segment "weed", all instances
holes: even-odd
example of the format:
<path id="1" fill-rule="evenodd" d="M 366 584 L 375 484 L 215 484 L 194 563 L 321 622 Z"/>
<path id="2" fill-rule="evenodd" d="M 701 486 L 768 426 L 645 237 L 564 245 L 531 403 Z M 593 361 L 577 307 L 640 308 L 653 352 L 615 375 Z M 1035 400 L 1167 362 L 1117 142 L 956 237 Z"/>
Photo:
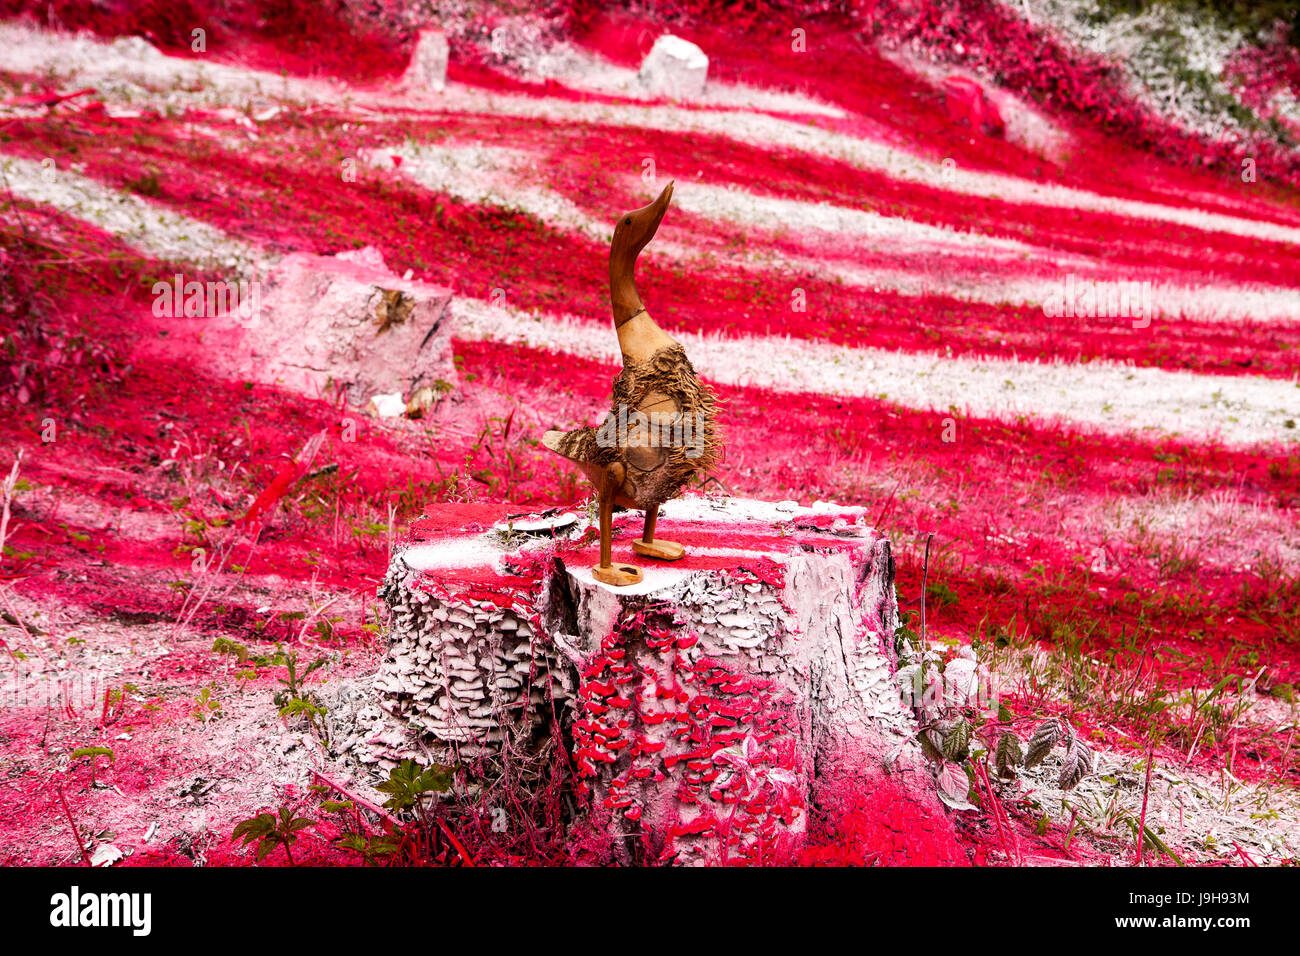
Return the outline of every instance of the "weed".
<path id="1" fill-rule="evenodd" d="M 97 786 L 96 779 L 96 766 L 99 757 L 106 757 L 109 763 L 115 763 L 115 753 L 110 747 L 93 746 L 74 749 L 70 755 L 70 760 L 89 759 L 89 763 L 92 787 Z"/>
<path id="2" fill-rule="evenodd" d="M 337 815 L 344 834 L 335 844 L 341 848 L 361 853 L 368 864 L 403 862 L 416 864 L 436 858 L 439 839 L 434 826 L 454 844 L 456 850 L 467 863 L 468 854 L 430 807 L 430 796 L 449 793 L 456 773 L 454 768 L 437 765 L 427 767 L 407 759 L 391 770 L 387 779 L 376 788 L 389 796 L 380 809 L 367 804 L 367 808 L 384 816 L 385 830 L 376 835 L 363 821 L 355 800 L 321 802 L 322 809 Z M 384 810 L 392 812 L 392 816 L 383 815 Z"/>
<path id="3" fill-rule="evenodd" d="M 246 664 L 249 660 L 249 651 L 246 645 L 223 637 L 219 637 L 214 641 L 211 651 L 221 655 L 225 660 L 225 667 L 229 669 L 231 656 L 240 664 Z"/>
<path id="4" fill-rule="evenodd" d="M 315 659 L 299 674 L 297 670 L 298 659 L 296 650 L 282 655 L 288 676 L 278 679 L 285 689 L 276 693 L 273 698 L 281 717 L 286 719 L 301 718 L 305 720 L 313 734 L 323 741 L 328 739 L 322 720 L 328 711 L 316 694 L 303 688 L 303 681 L 315 671 L 327 665 L 329 661 L 327 657 L 322 656 Z"/>
<path id="5" fill-rule="evenodd" d="M 214 696 L 215 684 L 202 688 L 198 696 L 195 700 L 191 715 L 205 724 L 221 715 L 221 706 Z"/>
<path id="6" fill-rule="evenodd" d="M 277 814 L 266 812 L 238 823 L 233 830 L 232 839 L 241 839 L 246 847 L 256 842 L 255 861 L 262 862 L 279 846 L 283 846 L 289 865 L 296 865 L 290 848 L 298 841 L 298 832 L 316 824 L 315 820 L 305 817 L 295 816 L 295 810 L 282 805 Z"/>

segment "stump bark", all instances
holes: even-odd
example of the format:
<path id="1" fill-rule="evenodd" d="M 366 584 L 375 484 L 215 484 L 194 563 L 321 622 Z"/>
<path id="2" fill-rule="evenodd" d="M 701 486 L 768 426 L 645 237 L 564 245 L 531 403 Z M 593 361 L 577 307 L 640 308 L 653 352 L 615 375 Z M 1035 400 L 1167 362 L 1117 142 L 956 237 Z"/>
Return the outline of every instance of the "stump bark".
<path id="1" fill-rule="evenodd" d="M 393 612 L 388 655 L 374 683 L 377 717 L 365 747 L 368 758 L 385 763 L 410 755 L 462 760 L 503 746 L 528 747 L 560 720 L 586 810 L 585 826 L 602 832 L 615 859 L 634 864 L 782 863 L 797 860 L 819 811 L 845 812 L 891 768 L 903 771 L 888 787 L 915 801 L 933 826 L 937 808 L 913 742 L 915 727 L 894 683 L 897 611 L 890 543 L 867 525 L 863 508 L 687 497 L 663 506 L 658 532 L 687 546 L 685 559 L 665 565 L 636 558 L 629 547 L 640 529 L 639 511 L 615 518 L 615 559 L 642 564 L 645 580 L 633 587 L 611 588 L 591 576 L 597 554 L 583 519 L 539 536 L 499 508 L 452 507 L 416 525 L 413 542 L 395 554 L 381 593 Z"/>

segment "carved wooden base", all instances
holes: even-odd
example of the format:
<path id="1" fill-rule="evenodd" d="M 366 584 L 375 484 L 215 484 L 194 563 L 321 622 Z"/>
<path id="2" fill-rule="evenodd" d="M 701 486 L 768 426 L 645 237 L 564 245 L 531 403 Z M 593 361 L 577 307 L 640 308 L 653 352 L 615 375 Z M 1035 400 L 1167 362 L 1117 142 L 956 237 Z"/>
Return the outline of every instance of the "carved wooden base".
<path id="1" fill-rule="evenodd" d="M 680 560 L 684 555 L 684 547 L 680 544 L 674 542 L 658 539 L 648 541 L 640 540 L 632 542 L 631 548 L 636 554 L 646 557 L 669 561 Z"/>
<path id="2" fill-rule="evenodd" d="M 592 575 L 596 580 L 611 586 L 630 586 L 641 582 L 643 578 L 641 570 L 634 565 L 619 564 L 606 567 L 598 565 L 592 567 Z"/>

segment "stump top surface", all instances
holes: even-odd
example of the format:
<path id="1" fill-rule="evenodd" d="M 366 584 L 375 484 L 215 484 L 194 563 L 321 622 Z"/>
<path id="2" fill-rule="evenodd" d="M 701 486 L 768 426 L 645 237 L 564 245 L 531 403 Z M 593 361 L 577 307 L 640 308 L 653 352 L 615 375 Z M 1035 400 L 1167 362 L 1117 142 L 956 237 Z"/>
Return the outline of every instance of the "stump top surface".
<path id="1" fill-rule="evenodd" d="M 274 288 L 311 278 L 321 277 L 352 282 L 362 286 L 374 286 L 399 290 L 427 298 L 442 299 L 450 297 L 453 293 L 448 288 L 421 280 L 399 276 L 386 265 L 378 251 L 371 246 L 334 255 L 318 255 L 306 252 L 292 252 L 286 255 L 271 275 L 271 284 Z"/>
<path id="2" fill-rule="evenodd" d="M 661 562 L 634 554 L 631 544 L 640 537 L 644 516 L 640 511 L 621 512 L 614 519 L 614 561 L 642 567 L 644 581 L 629 587 L 609 588 L 625 595 L 654 593 L 702 570 L 728 569 L 770 562 L 781 566 L 791 553 L 807 550 L 854 550 L 874 544 L 880 535 L 868 526 L 865 508 L 822 503 L 804 507 L 794 503 L 689 495 L 666 503 L 661 509 L 655 537 L 683 544 L 687 553 L 681 561 Z M 539 576 L 543 562 L 557 555 L 575 577 L 596 587 L 610 587 L 593 579 L 590 569 L 599 559 L 599 541 L 589 534 L 593 523 L 579 510 L 577 521 L 558 533 L 504 535 L 496 529 L 510 520 L 524 517 L 517 505 L 442 505 L 412 524 L 410 543 L 399 553 L 404 565 L 430 579 L 452 583 L 508 585 Z"/>

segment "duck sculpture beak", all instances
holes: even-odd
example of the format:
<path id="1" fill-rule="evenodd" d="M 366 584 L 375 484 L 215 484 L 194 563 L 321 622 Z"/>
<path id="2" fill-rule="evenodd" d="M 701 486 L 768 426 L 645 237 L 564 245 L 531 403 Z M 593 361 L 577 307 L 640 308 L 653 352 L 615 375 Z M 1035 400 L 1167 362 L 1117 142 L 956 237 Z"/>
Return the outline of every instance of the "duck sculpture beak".
<path id="1" fill-rule="evenodd" d="M 658 197 L 648 205 L 625 215 L 623 226 L 628 239 L 629 252 L 635 255 L 653 238 L 670 204 L 674 188 L 674 181 L 670 181 Z"/>

